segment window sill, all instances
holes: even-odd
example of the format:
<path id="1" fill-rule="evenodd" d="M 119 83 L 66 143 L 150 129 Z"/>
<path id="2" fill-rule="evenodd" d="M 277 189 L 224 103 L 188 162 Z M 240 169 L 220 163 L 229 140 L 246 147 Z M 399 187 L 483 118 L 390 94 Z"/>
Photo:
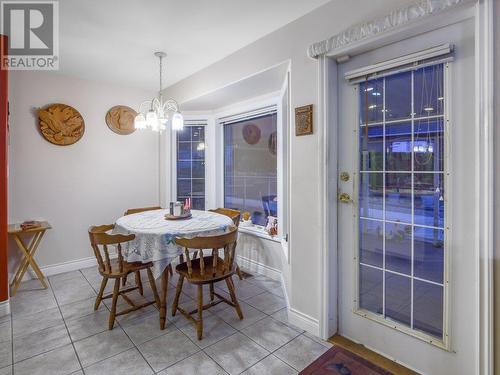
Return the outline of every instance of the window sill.
<path id="1" fill-rule="evenodd" d="M 282 238 L 278 236 L 271 236 L 266 232 L 264 228 L 260 226 L 253 225 L 251 226 L 239 226 L 238 230 L 239 232 L 268 240 L 275 242 L 280 243 L 282 242 Z"/>

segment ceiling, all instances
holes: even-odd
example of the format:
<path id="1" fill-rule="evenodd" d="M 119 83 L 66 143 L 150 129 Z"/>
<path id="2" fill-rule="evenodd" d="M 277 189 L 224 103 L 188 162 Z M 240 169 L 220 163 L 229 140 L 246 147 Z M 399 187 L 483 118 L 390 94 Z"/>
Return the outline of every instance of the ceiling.
<path id="1" fill-rule="evenodd" d="M 261 96 L 279 91 L 283 86 L 288 68 L 288 62 L 286 62 L 248 77 L 194 99 L 182 103 L 182 111 L 203 111 L 216 110 L 226 106 Z"/>
<path id="2" fill-rule="evenodd" d="M 157 58 L 152 55 L 154 51 L 162 50 L 168 53 L 164 66 L 163 87 L 168 86 L 196 72 L 296 19 L 330 0 L 152 0 L 145 1 L 133 0 L 65 0 L 59 2 L 60 36 L 60 73 L 87 79 L 117 83 L 126 86 L 157 90 L 159 86 Z"/>

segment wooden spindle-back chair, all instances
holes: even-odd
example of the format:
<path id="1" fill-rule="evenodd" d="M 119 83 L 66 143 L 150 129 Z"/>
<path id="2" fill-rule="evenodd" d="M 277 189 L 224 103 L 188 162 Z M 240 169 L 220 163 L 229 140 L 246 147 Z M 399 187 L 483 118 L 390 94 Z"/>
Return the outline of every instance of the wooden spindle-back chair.
<path id="1" fill-rule="evenodd" d="M 132 240 L 136 237 L 134 234 L 125 235 L 121 234 L 108 234 L 108 232 L 114 229 L 114 224 L 109 225 L 93 226 L 88 230 L 91 246 L 98 263 L 98 269 L 103 279 L 95 302 L 94 309 L 97 310 L 100 304 L 103 299 L 112 298 L 112 306 L 108 324 L 110 331 L 113 327 L 116 316 L 122 315 L 156 303 L 160 309 L 160 301 L 155 282 L 151 269 L 153 265 L 152 263 L 129 263 L 124 260 L 123 257 L 121 244 Z M 120 281 L 130 273 L 138 272 L 146 268 L 155 301 L 148 301 L 139 305 L 135 304 L 126 294 L 140 288 L 137 286 L 120 290 Z M 117 313 L 116 311 L 117 301 L 120 295 L 131 307 Z M 115 281 L 113 292 L 107 295 L 103 295 L 106 286 L 109 279 L 114 279 Z M 108 247 L 110 245 L 116 247 L 117 259 L 111 259 Z"/>
<path id="2" fill-rule="evenodd" d="M 233 221 L 234 225 L 238 228 L 241 220 L 241 215 L 240 211 L 232 209 L 226 208 L 219 208 L 215 209 L 211 209 L 208 211 L 217 213 L 230 217 Z M 236 273 L 241 281 L 243 278 L 239 267 L 236 263 Z"/>
<path id="3" fill-rule="evenodd" d="M 176 271 L 179 275 L 179 279 L 177 284 L 176 293 L 172 308 L 172 314 L 174 317 L 178 309 L 185 317 L 195 323 L 197 330 L 197 336 L 200 341 L 203 334 L 203 323 L 202 312 L 207 309 L 220 303 L 224 302 L 235 308 L 240 319 L 243 319 L 243 315 L 236 297 L 232 276 L 236 271 L 235 256 L 237 236 L 237 227 L 231 227 L 231 231 L 227 233 L 217 236 L 203 237 L 197 237 L 192 239 L 180 238 L 176 238 L 176 243 L 184 248 L 184 256 L 186 261 L 176 266 Z M 178 305 L 179 299 L 182 289 L 184 278 L 190 283 L 198 286 L 197 309 L 190 312 L 186 311 Z M 231 302 L 214 291 L 214 283 L 225 280 L 231 298 Z M 210 284 L 210 292 L 211 302 L 205 305 L 203 303 L 203 285 Z M 203 249 L 213 249 L 210 256 L 203 256 Z M 222 250 L 224 254 L 223 259 L 219 253 Z M 192 314 L 197 314 L 198 319 L 193 318 Z M 218 296 L 218 300 L 214 301 L 214 296 Z"/>

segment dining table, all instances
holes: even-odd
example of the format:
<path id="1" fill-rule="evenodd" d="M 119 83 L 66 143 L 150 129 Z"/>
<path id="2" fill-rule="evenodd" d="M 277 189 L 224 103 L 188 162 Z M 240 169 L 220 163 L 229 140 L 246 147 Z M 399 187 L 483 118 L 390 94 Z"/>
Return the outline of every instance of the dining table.
<path id="1" fill-rule="evenodd" d="M 116 220 L 113 233 L 128 234 L 135 234 L 135 239 L 122 244 L 122 254 L 125 261 L 132 262 L 153 263 L 152 271 L 156 280 L 161 278 L 160 309 L 160 327 L 164 330 L 166 319 L 166 306 L 168 283 L 168 265 L 183 252 L 183 248 L 177 245 L 175 241 L 176 237 L 189 238 L 219 235 L 227 232 L 233 224 L 232 219 L 224 215 L 209 211 L 191 210 L 191 217 L 180 219 L 167 219 L 166 217 L 171 211 L 167 209 L 159 209 L 123 216 Z"/>

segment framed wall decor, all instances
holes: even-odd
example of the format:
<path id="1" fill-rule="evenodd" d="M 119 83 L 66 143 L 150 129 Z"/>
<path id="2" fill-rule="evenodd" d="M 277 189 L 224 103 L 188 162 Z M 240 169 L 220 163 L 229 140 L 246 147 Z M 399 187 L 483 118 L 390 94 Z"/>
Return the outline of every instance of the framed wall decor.
<path id="1" fill-rule="evenodd" d="M 40 132 L 46 140 L 53 144 L 62 146 L 74 144 L 75 143 L 82 138 L 85 128 L 84 120 L 80 113 L 74 108 L 68 105 L 57 103 L 38 110 Z"/>
<path id="2" fill-rule="evenodd" d="M 123 135 L 127 135 L 133 133 L 135 130 L 134 124 L 134 120 L 137 114 L 135 110 L 127 106 L 117 105 L 108 110 L 105 119 L 107 126 L 108 124 L 109 129 L 118 134 Z"/>
<path id="3" fill-rule="evenodd" d="M 304 106 L 295 108 L 295 120 L 296 136 L 306 135 L 313 134 L 313 105 L 308 105 Z"/>

